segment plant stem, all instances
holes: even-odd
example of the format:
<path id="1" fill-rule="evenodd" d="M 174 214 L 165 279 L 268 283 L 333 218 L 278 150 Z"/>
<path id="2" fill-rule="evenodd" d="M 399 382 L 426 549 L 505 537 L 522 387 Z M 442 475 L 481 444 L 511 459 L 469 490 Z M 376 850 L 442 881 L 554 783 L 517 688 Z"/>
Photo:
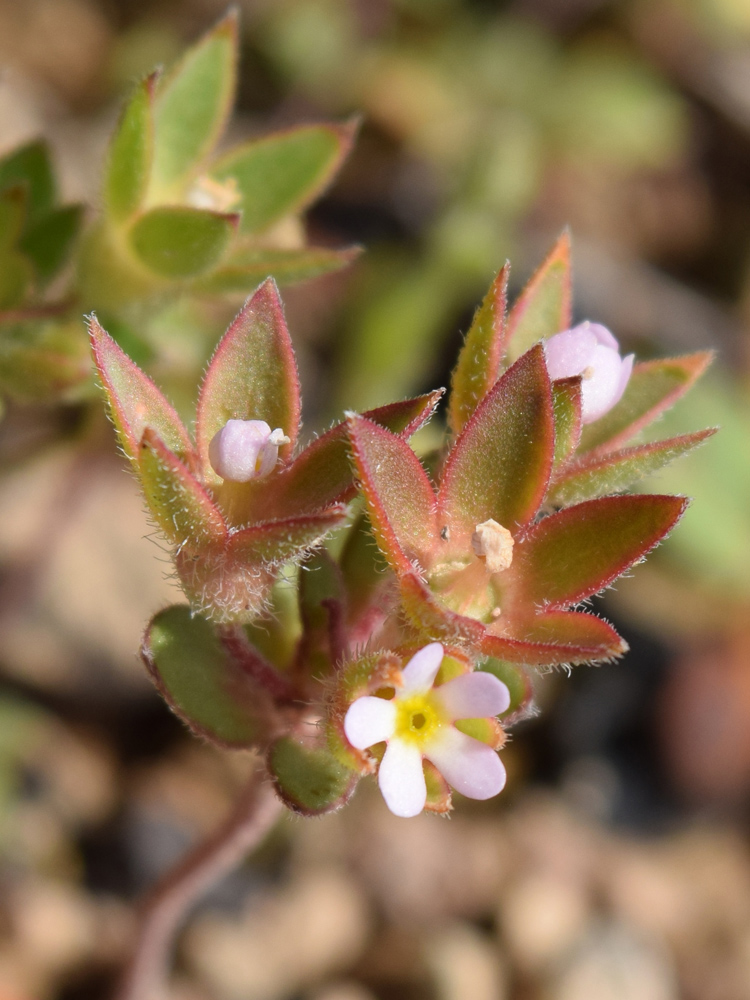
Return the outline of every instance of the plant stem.
<path id="1" fill-rule="evenodd" d="M 190 850 L 176 866 L 165 874 L 144 900 L 141 909 L 141 919 L 134 945 L 115 992 L 113 1000 L 160 1000 L 165 994 L 172 945 L 177 931 L 193 905 L 210 887 L 240 864 L 246 855 L 259 844 L 283 809 L 269 784 L 256 771 L 248 782 L 233 812 L 213 834 Z"/>

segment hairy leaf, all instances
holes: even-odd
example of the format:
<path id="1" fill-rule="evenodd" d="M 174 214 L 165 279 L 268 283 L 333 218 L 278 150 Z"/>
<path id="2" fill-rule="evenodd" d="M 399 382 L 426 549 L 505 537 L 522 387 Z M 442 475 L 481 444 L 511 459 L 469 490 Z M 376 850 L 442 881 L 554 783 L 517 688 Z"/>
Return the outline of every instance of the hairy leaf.
<path id="1" fill-rule="evenodd" d="M 596 662 L 622 655 L 629 648 L 610 624 L 594 615 L 581 612 L 552 610 L 532 617 L 511 622 L 505 635 L 488 634 L 481 646 L 486 653 L 515 662 L 548 667 Z"/>
<path id="2" fill-rule="evenodd" d="M 153 74 L 139 83 L 130 99 L 124 108 L 116 131 L 111 142 L 105 170 L 104 187 L 104 201 L 110 215 L 117 223 L 129 219 L 141 206 L 148 188 L 153 157 L 154 137 L 153 105 L 157 74 Z"/>
<path id="3" fill-rule="evenodd" d="M 231 559 L 238 562 L 259 562 L 281 564 L 295 558 L 299 558 L 316 545 L 329 533 L 345 521 L 347 513 L 345 506 L 337 505 L 327 510 L 310 516 L 265 522 L 236 531 L 230 536 L 229 553 Z"/>
<path id="4" fill-rule="evenodd" d="M 196 292 L 207 294 L 240 294 L 255 286 L 258 282 L 269 276 L 281 285 L 299 283 L 334 272 L 346 267 L 360 256 L 362 249 L 356 246 L 340 250 L 315 247 L 308 247 L 297 249 L 280 249 L 257 247 L 234 254 L 216 271 L 200 279 L 194 287 Z"/>
<path id="5" fill-rule="evenodd" d="M 580 441 L 582 429 L 582 409 L 581 380 L 580 375 L 552 382 L 552 390 L 555 426 L 555 448 L 553 465 L 556 468 L 565 463 L 575 451 Z"/>
<path id="6" fill-rule="evenodd" d="M 568 233 L 564 231 L 548 256 L 529 281 L 509 313 L 507 324 L 506 339 L 510 360 L 516 359 L 538 341 L 549 337 L 570 327 L 572 316 L 572 306 L 570 240 Z"/>
<path id="7" fill-rule="evenodd" d="M 206 272 L 217 265 L 226 251 L 238 223 L 238 216 L 183 206 L 165 206 L 152 209 L 136 219 L 130 232 L 131 245 L 142 264 L 160 278 L 175 280 L 191 278 Z"/>
<path id="8" fill-rule="evenodd" d="M 295 812 L 305 816 L 314 816 L 333 811 L 344 805 L 351 795 L 359 779 L 359 774 L 345 766 L 327 749 L 308 745 L 290 736 L 285 736 L 276 741 L 269 750 L 267 764 L 277 792 L 286 805 Z"/>

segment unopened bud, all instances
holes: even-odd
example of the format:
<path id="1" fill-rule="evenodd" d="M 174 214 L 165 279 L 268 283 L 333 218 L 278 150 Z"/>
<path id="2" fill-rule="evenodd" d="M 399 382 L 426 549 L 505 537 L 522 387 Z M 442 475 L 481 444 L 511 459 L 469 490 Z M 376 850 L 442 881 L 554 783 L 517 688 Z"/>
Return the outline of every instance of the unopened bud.
<path id="1" fill-rule="evenodd" d="M 245 482 L 268 475 L 274 468 L 278 459 L 278 450 L 281 445 L 289 443 L 289 439 L 280 428 L 271 431 L 270 426 L 263 420 L 243 420 L 231 419 L 214 436 L 209 445 L 209 460 L 214 471 L 223 479 L 234 482 Z"/>
<path id="2" fill-rule="evenodd" d="M 492 573 L 500 572 L 510 567 L 513 557 L 514 539 L 508 530 L 493 519 L 490 519 L 476 526 L 471 542 L 473 550 L 477 556 L 484 558 L 488 571 Z"/>

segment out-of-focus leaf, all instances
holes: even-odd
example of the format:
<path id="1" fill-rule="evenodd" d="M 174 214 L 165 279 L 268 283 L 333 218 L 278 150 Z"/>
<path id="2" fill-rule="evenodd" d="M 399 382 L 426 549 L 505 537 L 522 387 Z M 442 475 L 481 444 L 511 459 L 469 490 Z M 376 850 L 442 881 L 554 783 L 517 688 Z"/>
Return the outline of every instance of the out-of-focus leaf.
<path id="1" fill-rule="evenodd" d="M 54 322 L 40 317 L 11 324 L 4 328 L 0 341 L 0 387 L 12 397 L 25 402 L 38 401 L 48 403 L 54 399 L 74 397 L 86 387 L 90 378 L 90 362 L 79 322 Z"/>
<path id="2" fill-rule="evenodd" d="M 535 343 L 570 327 L 572 315 L 571 267 L 570 258 L 570 239 L 568 233 L 564 231 L 548 256 L 529 281 L 508 315 L 506 337 L 510 360 L 516 359 Z"/>
<path id="3" fill-rule="evenodd" d="M 33 220 L 49 211 L 53 206 L 56 195 L 55 183 L 47 145 L 42 141 L 34 141 L 12 152 L 0 161 L 0 190 L 23 183 L 28 192 L 29 217 Z"/>
<path id="4" fill-rule="evenodd" d="M 92 316 L 88 321 L 94 359 L 105 393 L 111 416 L 119 435 L 121 445 L 130 459 L 137 464 L 142 436 L 146 427 L 151 427 L 168 448 L 191 467 L 196 463 L 193 446 L 177 413 L 156 386 L 130 359 Z"/>
<path id="5" fill-rule="evenodd" d="M 266 700 L 263 693 L 224 646 L 217 627 L 183 605 L 175 605 L 157 614 L 150 623 L 143 640 L 142 657 L 158 689 L 175 713 L 198 735 L 225 747 L 249 747 L 263 739 L 267 731 Z"/>
<path id="6" fill-rule="evenodd" d="M 130 233 L 131 246 L 143 265 L 159 277 L 175 280 L 191 278 L 204 273 L 217 265 L 226 251 L 238 223 L 238 216 L 183 206 L 165 206 L 152 209 L 136 220 Z"/>
<path id="7" fill-rule="evenodd" d="M 300 614 L 304 627 L 300 660 L 308 667 L 311 676 L 318 679 L 327 676 L 344 654 L 344 632 L 345 597 L 342 573 L 339 567 L 325 550 L 321 549 L 306 560 L 299 578 L 299 596 Z"/>
<path id="8" fill-rule="evenodd" d="M 412 570 L 412 559 L 431 551 L 437 540 L 437 528 L 435 516 L 435 492 L 419 460 L 407 443 L 378 425 L 358 415 L 352 415 L 348 421 L 352 456 L 360 486 L 364 494 L 371 523 L 380 547 L 396 571 L 407 572 Z"/>
<path id="9" fill-rule="evenodd" d="M 235 147 L 212 166 L 210 175 L 221 183 L 234 177 L 242 197 L 242 214 L 241 231 L 246 232 L 262 231 L 285 216 L 302 211 L 325 189 L 350 151 L 357 123 L 304 125 Z"/>
<path id="10" fill-rule="evenodd" d="M 185 54 L 172 71 L 160 80 L 157 89 L 154 112 L 155 131 L 151 199 L 158 200 L 177 189 L 200 168 L 202 162 L 214 146 L 223 129 L 230 110 L 235 88 L 238 36 L 237 14 L 233 10 Z"/>
<path id="11" fill-rule="evenodd" d="M 291 442 L 280 449 L 281 459 L 287 459 L 296 441 L 300 412 L 299 383 L 294 353 L 277 288 L 270 278 L 263 283 L 246 303 L 217 346 L 202 384 L 198 403 L 196 427 L 197 446 L 207 479 L 219 481 L 210 466 L 208 450 L 211 439 L 230 419 L 265 420 L 272 429 L 281 428 Z"/>
<path id="12" fill-rule="evenodd" d="M 376 544 L 367 516 L 362 512 L 349 531 L 339 562 L 347 598 L 347 617 L 350 627 L 356 632 L 357 624 L 361 622 L 366 631 L 367 623 L 362 621 L 363 616 L 373 615 L 383 618 L 385 611 L 381 603 L 376 603 L 376 596 L 383 586 L 387 564 Z"/>
<path id="13" fill-rule="evenodd" d="M 292 737 L 282 737 L 271 746 L 266 761 L 279 796 L 291 810 L 305 816 L 321 815 L 342 807 L 351 795 L 359 779 L 359 774 L 346 767 L 326 749 L 308 746 Z"/>
<path id="14" fill-rule="evenodd" d="M 423 759 L 423 769 L 427 793 L 424 810 L 440 815 L 447 815 L 452 810 L 452 797 L 450 787 L 442 775 L 430 761 Z"/>
<path id="15" fill-rule="evenodd" d="M 548 495 L 548 502 L 558 506 L 565 506 L 608 494 L 621 492 L 637 481 L 661 470 L 677 458 L 685 455 L 715 433 L 715 428 L 610 453 L 603 458 L 573 463 L 555 482 Z"/>
<path id="16" fill-rule="evenodd" d="M 625 393 L 619 403 L 605 415 L 584 428 L 580 449 L 581 453 L 593 450 L 602 455 L 620 448 L 684 395 L 707 368 L 713 357 L 712 352 L 699 352 L 693 355 L 636 363 Z"/>
<path id="17" fill-rule="evenodd" d="M 339 250 L 313 247 L 285 250 L 259 247 L 251 250 L 246 249 L 237 254 L 232 254 L 226 263 L 215 272 L 201 279 L 194 287 L 195 292 L 207 294 L 231 294 L 244 293 L 269 275 L 280 285 L 298 283 L 339 270 L 347 266 L 360 256 L 361 250 L 358 246 Z"/>
<path id="18" fill-rule="evenodd" d="M 553 465 L 556 468 L 566 462 L 576 449 L 580 441 L 582 429 L 582 412 L 581 379 L 579 375 L 566 379 L 558 380 L 552 383 L 552 388 L 555 428 L 555 448 Z"/>
<path id="19" fill-rule="evenodd" d="M 540 521 L 516 547 L 513 568 L 520 592 L 517 596 L 525 604 L 553 607 L 565 607 L 576 603 L 604 589 L 631 566 L 645 556 L 674 527 L 689 502 L 683 497 L 651 495 L 627 495 L 599 498 L 565 509 Z"/>
<path id="20" fill-rule="evenodd" d="M 228 550 L 231 560 L 238 562 L 261 562 L 280 565 L 292 559 L 301 557 L 317 545 L 325 536 L 345 521 L 347 512 L 341 504 L 310 516 L 267 522 L 238 530 L 231 535 Z"/>
<path id="21" fill-rule="evenodd" d="M 457 440 L 446 462 L 441 482 L 439 504 L 440 518 L 451 527 L 451 534 L 471 535 L 477 524 L 493 519 L 510 530 L 529 521 L 535 514 L 542 502 L 550 475 L 554 444 L 554 420 L 550 382 L 541 345 L 537 345 L 508 369 L 479 406 Z"/>
<path id="22" fill-rule="evenodd" d="M 153 158 L 154 134 L 153 106 L 157 75 L 152 74 L 140 83 L 123 110 L 117 129 L 112 139 L 107 160 L 104 184 L 104 199 L 108 212 L 115 221 L 121 222 L 130 218 L 141 206 L 147 191 Z"/>
<path id="23" fill-rule="evenodd" d="M 33 280 L 33 267 L 26 257 L 16 251 L 7 249 L 0 252 L 0 309 L 13 309 L 23 304 Z"/>
<path id="24" fill-rule="evenodd" d="M 16 184 L 0 192 L 0 249 L 7 251 L 12 249 L 20 237 L 25 221 L 28 204 L 28 198 L 27 191 L 23 185 Z"/>
<path id="25" fill-rule="evenodd" d="M 178 458 L 166 447 L 152 428 L 146 427 L 142 436 L 138 465 L 141 485 L 151 513 L 169 541 L 182 547 L 188 546 L 194 549 L 213 543 L 222 543 L 226 537 L 227 531 L 223 517 L 205 489 Z"/>
<path id="26" fill-rule="evenodd" d="M 488 293 L 477 311 L 467 334 L 452 376 L 451 393 L 449 407 L 449 422 L 454 435 L 458 435 L 481 401 L 494 384 L 500 374 L 504 348 L 504 342 L 509 265 L 507 262 L 493 282 Z"/>
<path id="27" fill-rule="evenodd" d="M 38 282 L 43 285 L 52 279 L 67 261 L 73 244 L 79 232 L 83 218 L 83 206 L 71 205 L 52 210 L 29 227 L 20 242 L 19 247 L 33 261 Z"/>

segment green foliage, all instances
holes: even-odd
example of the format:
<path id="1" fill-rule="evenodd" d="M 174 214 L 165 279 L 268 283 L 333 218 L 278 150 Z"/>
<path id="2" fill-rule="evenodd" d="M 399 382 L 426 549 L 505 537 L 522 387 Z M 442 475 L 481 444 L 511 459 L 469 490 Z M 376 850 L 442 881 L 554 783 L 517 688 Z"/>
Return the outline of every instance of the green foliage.
<path id="1" fill-rule="evenodd" d="M 291 810 L 305 816 L 321 815 L 342 807 L 352 793 L 359 776 L 340 762 L 326 749 L 308 746 L 293 737 L 283 737 L 274 743 L 268 754 L 267 763 L 279 796 Z"/>

